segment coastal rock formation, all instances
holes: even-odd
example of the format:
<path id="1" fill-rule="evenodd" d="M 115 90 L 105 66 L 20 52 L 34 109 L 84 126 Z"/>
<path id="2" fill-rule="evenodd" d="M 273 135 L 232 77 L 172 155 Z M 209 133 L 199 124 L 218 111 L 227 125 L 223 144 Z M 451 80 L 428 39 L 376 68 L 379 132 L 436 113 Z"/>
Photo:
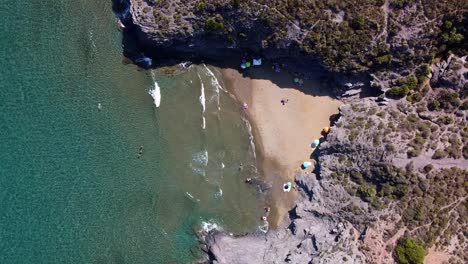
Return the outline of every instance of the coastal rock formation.
<path id="1" fill-rule="evenodd" d="M 210 1 L 142 0 L 114 0 L 116 11 L 124 28 L 124 54 L 138 65 L 147 67 L 174 63 L 187 60 L 196 61 L 205 60 L 214 64 L 236 68 L 243 56 L 258 55 L 270 61 L 282 63 L 285 68 L 306 78 L 311 71 L 320 71 L 329 76 L 327 83 L 331 91 L 343 97 L 346 104 L 340 108 L 340 117 L 325 140 L 314 154 L 318 162 L 314 174 L 298 174 L 295 179 L 301 196 L 283 227 L 275 231 L 236 237 L 215 231 L 200 234 L 202 248 L 207 254 L 207 263 L 394 263 L 399 257 L 394 248 L 403 247 L 402 239 L 415 239 L 417 245 L 443 255 L 453 263 L 467 263 L 468 249 L 466 236 L 468 179 L 467 66 L 466 58 L 468 43 L 468 7 L 466 1 L 409 1 L 405 0 L 325 1 L 214 0 Z M 370 95 L 379 97 L 358 99 Z"/>
<path id="2" fill-rule="evenodd" d="M 450 88 L 457 91 L 464 91 L 468 90 L 468 69 L 467 56 L 460 58 L 454 55 L 450 55 L 447 60 L 439 62 L 433 65 L 432 71 L 433 75 L 431 79 L 431 85 L 434 87 L 445 87 Z"/>
<path id="3" fill-rule="evenodd" d="M 431 156 L 434 152 L 423 139 L 428 139 L 438 131 L 446 128 L 421 119 L 409 109 L 402 109 L 395 102 L 383 107 L 370 98 L 350 103 L 339 108 L 341 116 L 315 154 L 319 161 L 314 174 L 297 174 L 296 181 L 301 197 L 289 214 L 289 218 L 281 229 L 264 234 L 260 233 L 237 237 L 217 232 L 200 235 L 205 250 L 211 257 L 210 263 L 394 263 L 393 250 L 402 237 L 419 237 L 435 250 L 444 249 L 454 263 L 462 263 L 467 257 L 466 252 L 467 244 L 463 229 L 468 216 L 465 211 L 467 188 L 458 184 L 468 180 L 468 163 L 462 159 L 432 160 Z M 442 191 L 456 190 L 451 197 L 439 196 Z M 442 212 L 450 213 L 444 222 L 440 222 Z M 412 150 L 419 151 L 419 155 L 413 156 Z M 462 150 L 460 146 L 452 154 Z M 439 185 L 442 179 L 445 185 Z"/>
<path id="4" fill-rule="evenodd" d="M 322 196 L 326 193 L 332 192 L 333 194 L 349 196 L 347 194 L 336 190 L 332 187 L 320 187 L 319 182 L 314 174 L 304 174 L 298 180 L 303 187 L 301 193 L 302 199 L 289 213 L 289 225 L 285 228 L 265 234 L 260 233 L 241 237 L 232 237 L 223 233 L 214 232 L 203 236 L 207 251 L 212 257 L 211 262 L 220 264 L 225 263 L 333 263 L 340 263 L 347 260 L 352 260 L 352 263 L 365 263 L 365 256 L 357 249 L 360 232 L 351 224 L 338 216 L 341 206 L 335 206 L 333 211 L 331 206 L 323 205 L 327 203 L 337 205 L 341 201 L 347 201 L 346 198 L 331 199 L 332 195 Z M 306 185 L 310 186 L 314 189 L 306 191 Z"/>

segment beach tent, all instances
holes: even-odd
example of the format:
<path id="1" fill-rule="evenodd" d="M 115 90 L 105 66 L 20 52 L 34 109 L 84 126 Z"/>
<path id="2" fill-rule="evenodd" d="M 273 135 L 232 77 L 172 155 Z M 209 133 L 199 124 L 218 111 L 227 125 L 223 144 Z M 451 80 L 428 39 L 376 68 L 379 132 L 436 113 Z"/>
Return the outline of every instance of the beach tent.
<path id="1" fill-rule="evenodd" d="M 317 148 L 320 143 L 319 139 L 315 139 L 313 142 L 313 147 L 315 148 L 316 146 Z"/>
<path id="2" fill-rule="evenodd" d="M 310 167 L 312 164 L 312 163 L 308 161 L 304 161 L 303 163 L 303 167 L 306 168 Z"/>
<path id="3" fill-rule="evenodd" d="M 283 184 L 283 191 L 285 192 L 289 192 L 291 190 L 292 184 L 291 182 L 286 182 L 288 183 Z"/>
<path id="4" fill-rule="evenodd" d="M 260 58 L 256 59 L 253 59 L 253 66 L 258 66 L 262 65 L 262 59 Z"/>
<path id="5" fill-rule="evenodd" d="M 240 67 L 242 68 L 240 69 L 246 69 L 247 68 L 246 63 L 242 63 Z"/>
<path id="6" fill-rule="evenodd" d="M 246 65 L 247 69 L 248 68 L 251 66 L 251 62 L 249 61 L 247 61 L 245 65 Z"/>

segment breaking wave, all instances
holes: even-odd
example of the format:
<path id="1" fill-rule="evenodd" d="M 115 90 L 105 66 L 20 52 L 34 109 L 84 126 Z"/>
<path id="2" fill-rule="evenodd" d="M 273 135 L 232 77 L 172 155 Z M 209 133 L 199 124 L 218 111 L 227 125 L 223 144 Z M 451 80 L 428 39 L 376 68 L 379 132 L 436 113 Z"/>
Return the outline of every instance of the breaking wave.
<path id="1" fill-rule="evenodd" d="M 203 65 L 211 79 L 211 84 L 214 90 L 217 102 L 217 105 L 218 111 L 221 110 L 220 105 L 220 90 L 222 90 L 225 92 L 227 92 L 220 84 L 214 73 L 204 64 Z"/>
<path id="2" fill-rule="evenodd" d="M 217 224 L 213 221 L 212 220 L 208 221 L 203 221 L 201 224 L 201 229 L 207 233 L 208 233 L 213 230 L 223 231 L 222 230 L 222 228 Z"/>
<path id="3" fill-rule="evenodd" d="M 195 198 L 193 195 L 188 192 L 184 193 L 192 200 L 198 202 L 200 202 L 200 200 Z"/>
<path id="4" fill-rule="evenodd" d="M 205 177 L 206 176 L 206 172 L 205 169 L 208 164 L 209 159 L 207 150 L 205 150 L 193 154 L 192 157 L 192 161 L 190 165 L 191 165 L 192 170 L 194 173 Z"/>
<path id="5" fill-rule="evenodd" d="M 206 122 L 204 114 L 206 109 L 206 103 L 205 90 L 203 82 L 199 74 L 197 72 L 198 77 L 200 81 L 201 91 L 201 95 L 199 96 L 199 100 L 202 106 L 202 128 L 205 129 L 206 127 Z"/>
<path id="6" fill-rule="evenodd" d="M 155 76 L 153 72 L 151 72 L 152 79 L 154 84 L 153 88 L 148 91 L 148 92 L 152 97 L 154 101 L 155 106 L 158 107 L 160 106 L 161 98 L 160 88 L 156 80 Z"/>
<path id="7" fill-rule="evenodd" d="M 249 136 L 249 140 L 253 155 L 256 160 L 256 148 L 252 131 L 252 127 L 249 121 L 243 117 L 242 116 L 241 120 L 245 123 Z"/>
<path id="8" fill-rule="evenodd" d="M 218 187 L 219 188 L 217 192 L 214 194 L 215 198 L 219 198 L 218 199 L 222 197 L 223 195 L 223 190 L 222 189 Z"/>

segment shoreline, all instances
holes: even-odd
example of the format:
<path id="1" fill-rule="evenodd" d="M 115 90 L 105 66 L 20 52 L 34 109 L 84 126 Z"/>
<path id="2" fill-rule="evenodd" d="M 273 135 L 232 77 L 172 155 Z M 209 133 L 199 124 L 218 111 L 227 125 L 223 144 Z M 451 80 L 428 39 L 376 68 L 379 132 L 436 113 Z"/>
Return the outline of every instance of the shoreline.
<path id="1" fill-rule="evenodd" d="M 313 150 L 310 145 L 314 139 L 321 137 L 322 128 L 330 125 L 330 116 L 337 113 L 342 102 L 327 95 L 319 81 L 319 75 L 316 79 L 306 80 L 301 87 L 293 83 L 293 75 L 285 71 L 275 73 L 268 63 L 263 66 L 251 68 L 242 73 L 235 69 L 226 68 L 220 69 L 228 90 L 235 98 L 241 108 L 243 103 L 247 103 L 248 107 L 244 112 L 251 125 L 256 147 L 257 165 L 261 179 L 271 186 L 267 193 L 267 205 L 272 208 L 268 218 L 269 226 L 274 229 L 280 227 L 293 207 L 298 195 L 297 189 L 292 189 L 290 193 L 283 192 L 282 185 L 289 181 L 293 183 L 295 178 L 299 173 L 312 172 L 314 165 L 303 171 L 300 166 L 305 161 L 315 162 L 311 156 Z M 281 100 L 288 100 L 283 106 Z"/>

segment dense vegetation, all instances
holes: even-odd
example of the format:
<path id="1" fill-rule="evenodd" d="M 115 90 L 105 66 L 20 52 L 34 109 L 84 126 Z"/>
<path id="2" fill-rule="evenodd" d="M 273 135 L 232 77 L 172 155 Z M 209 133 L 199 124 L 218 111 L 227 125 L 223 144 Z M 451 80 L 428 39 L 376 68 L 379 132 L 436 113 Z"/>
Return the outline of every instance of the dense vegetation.
<path id="1" fill-rule="evenodd" d="M 201 29 L 215 32 L 231 42 L 241 43 L 247 34 L 251 40 L 254 36 L 264 48 L 284 48 L 285 41 L 297 44 L 305 54 L 319 55 L 330 69 L 344 71 L 360 71 L 385 69 L 389 67 L 408 67 L 408 63 L 418 65 L 431 62 L 432 58 L 440 53 L 456 52 L 461 54 L 467 51 L 467 1 L 449 0 L 444 2 L 425 0 L 420 2 L 405 0 L 391 0 L 388 14 L 382 8 L 385 0 L 348 0 L 342 1 L 330 0 L 326 1 L 312 0 L 307 1 L 297 0 L 188 0 L 183 2 L 164 0 L 135 0 L 143 9 L 141 16 L 158 27 L 153 29 L 155 34 L 190 34 Z M 416 33 L 403 33 L 409 26 L 415 26 L 417 30 L 416 42 L 408 42 L 403 36 Z M 404 87 L 395 92 L 395 96 L 399 97 L 407 93 Z M 416 11 L 408 11 L 408 6 L 417 5 Z M 409 47 L 415 52 L 407 52 Z"/>
<path id="2" fill-rule="evenodd" d="M 409 238 L 407 238 L 400 241 L 399 242 L 396 248 L 396 253 L 397 261 L 401 264 L 422 264 L 425 256 L 427 253 L 425 249 L 414 240 Z"/>
<path id="3" fill-rule="evenodd" d="M 426 247 L 444 248 L 455 243 L 454 251 L 461 262 L 468 260 L 468 255 L 465 250 L 467 233 L 463 231 L 468 223 L 468 202 L 466 198 L 468 194 L 468 171 L 462 168 L 442 166 L 449 162 L 468 159 L 466 146 L 468 141 L 468 124 L 463 118 L 449 113 L 457 109 L 457 97 L 442 90 L 438 98 L 443 106 L 435 116 L 425 116 L 424 113 L 433 114 L 429 109 L 416 106 L 409 102 L 401 101 L 396 110 L 382 111 L 377 107 L 370 107 L 365 103 L 356 103 L 352 105 L 346 119 L 337 122 L 336 126 L 349 132 L 343 141 L 335 143 L 345 148 L 338 150 L 334 163 L 323 165 L 331 170 L 331 175 L 350 195 L 358 197 L 370 207 L 371 211 L 391 210 L 394 214 L 402 216 L 400 220 L 394 220 L 397 224 L 396 230 L 405 229 L 413 237 L 423 242 Z M 406 166 L 399 167 L 391 163 L 391 157 L 398 156 L 405 160 L 404 153 L 407 157 Z M 412 77 L 401 80 L 401 84 L 414 88 L 417 81 Z M 355 207 L 349 205 L 348 209 L 355 214 L 363 214 Z M 355 217 L 351 216 L 348 221 L 356 221 Z M 431 159 L 445 161 L 432 163 Z M 424 98 L 420 103 L 424 103 Z"/>

